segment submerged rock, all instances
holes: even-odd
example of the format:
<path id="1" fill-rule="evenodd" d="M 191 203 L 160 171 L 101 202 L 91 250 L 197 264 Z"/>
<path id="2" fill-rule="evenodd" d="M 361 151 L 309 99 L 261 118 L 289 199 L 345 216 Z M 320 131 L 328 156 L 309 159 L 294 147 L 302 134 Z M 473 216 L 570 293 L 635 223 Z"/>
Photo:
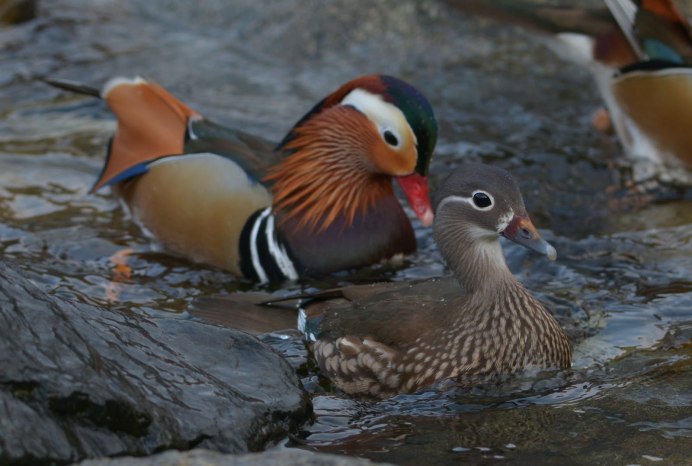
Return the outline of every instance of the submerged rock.
<path id="1" fill-rule="evenodd" d="M 253 337 L 244 333 L 178 317 L 130 315 L 84 303 L 66 301 L 46 294 L 10 266 L 0 263 L 0 392 L 0 463 L 64 463 L 109 455 L 144 455 L 170 448 L 189 449 L 198 446 L 231 453 L 257 451 L 303 422 L 308 414 L 308 402 L 292 369 L 277 353 Z"/>
<path id="2" fill-rule="evenodd" d="M 272 466 L 276 465 L 287 466 L 367 466 L 376 464 L 386 466 L 384 463 L 374 463 L 366 459 L 311 452 L 303 450 L 297 450 L 293 449 L 235 456 L 201 449 L 197 449 L 185 452 L 171 451 L 160 454 L 143 458 L 126 457 L 122 458 L 89 460 L 84 462 L 78 466 Z"/>

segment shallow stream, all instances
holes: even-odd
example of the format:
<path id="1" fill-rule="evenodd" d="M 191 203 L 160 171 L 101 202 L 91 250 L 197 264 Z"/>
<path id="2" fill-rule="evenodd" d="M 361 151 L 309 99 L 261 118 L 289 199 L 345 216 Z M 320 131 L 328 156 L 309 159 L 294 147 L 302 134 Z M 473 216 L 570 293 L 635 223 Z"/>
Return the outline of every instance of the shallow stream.
<path id="1" fill-rule="evenodd" d="M 692 444 L 692 189 L 666 182 L 678 175 L 624 160 L 618 141 L 590 128 L 591 113 L 601 104 L 594 85 L 586 71 L 557 59 L 539 40 L 509 26 L 452 13 L 440 3 L 390 0 L 380 2 L 255 0 L 180 2 L 169 0 L 65 0 L 39 3 L 37 18 L 25 23 L 0 26 L 0 254 L 55 296 L 116 307 L 124 312 L 185 312 L 193 298 L 253 288 L 225 273 L 159 251 L 106 192 L 88 194 L 102 163 L 107 139 L 114 128 L 114 120 L 102 102 L 57 91 L 40 82 L 39 77 L 59 77 L 99 85 L 113 75 L 151 77 L 212 119 L 276 140 L 319 99 L 341 83 L 358 75 L 376 72 L 398 75 L 419 87 L 435 107 L 440 125 L 440 142 L 431 170 L 433 184 L 455 164 L 478 159 L 505 167 L 518 177 L 533 220 L 559 252 L 555 264 L 506 244 L 510 267 L 535 294 L 553 306 L 575 343 L 574 372 L 521 381 L 500 389 L 461 390 L 450 386 L 380 402 L 355 401 L 322 390 L 311 371 L 305 372 L 305 386 L 314 393 L 315 421 L 289 441 L 290 445 L 360 456 L 405 465 L 441 464 L 604 464 L 690 464 Z M 381 279 L 395 280 L 445 275 L 429 231 L 418 226 L 419 250 L 401 270 L 379 268 L 339 275 L 314 287 Z M 300 341 L 277 342 L 282 351 L 300 353 Z M 127 251 L 129 271 L 116 266 Z"/>

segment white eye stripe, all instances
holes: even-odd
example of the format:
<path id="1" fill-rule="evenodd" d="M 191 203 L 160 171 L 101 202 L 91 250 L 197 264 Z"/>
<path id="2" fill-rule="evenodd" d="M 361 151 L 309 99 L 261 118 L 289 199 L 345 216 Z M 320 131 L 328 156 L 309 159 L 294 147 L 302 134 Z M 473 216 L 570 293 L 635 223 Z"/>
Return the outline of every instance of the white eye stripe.
<path id="1" fill-rule="evenodd" d="M 494 204 L 494 198 L 488 193 L 484 191 L 475 191 L 471 197 L 465 197 L 452 195 L 448 196 L 441 200 L 437 208 L 437 212 L 441 211 L 444 206 L 449 203 L 462 203 L 469 204 L 477 210 L 483 211 L 487 211 L 493 208 Z M 504 213 L 498 218 L 498 222 L 496 228 L 497 233 L 502 233 L 510 224 L 514 217 L 514 213 L 513 209 L 509 209 L 509 211 Z M 485 208 L 480 208 L 476 206 L 473 200 L 473 195 L 480 192 L 487 195 L 491 200 L 491 205 Z"/>
<path id="2" fill-rule="evenodd" d="M 376 125 L 379 132 L 383 139 L 392 147 L 400 147 L 403 141 L 402 132 L 410 127 L 403 113 L 399 108 L 392 104 L 384 101 L 381 96 L 369 92 L 362 89 L 353 89 L 341 102 L 342 105 L 350 105 L 365 115 Z M 397 144 L 391 144 L 386 141 L 385 134 L 388 130 L 397 140 Z M 409 129 L 409 132 L 415 145 L 416 141 L 415 134 Z"/>
<path id="3" fill-rule="evenodd" d="M 472 199 L 473 198 L 451 195 L 442 199 L 438 205 L 437 210 L 441 210 L 446 204 L 451 203 L 465 203 L 470 205 L 474 205 Z"/>
<path id="4" fill-rule="evenodd" d="M 489 192 L 478 190 L 473 192 L 471 197 L 467 197 L 452 195 L 446 197 L 440 202 L 438 206 L 439 211 L 446 203 L 451 202 L 461 202 L 466 203 L 470 205 L 475 209 L 481 211 L 489 211 L 494 207 L 495 203 L 493 196 Z M 479 193 L 486 195 L 489 199 L 491 203 L 485 207 L 478 207 L 475 203 L 472 197 Z"/>

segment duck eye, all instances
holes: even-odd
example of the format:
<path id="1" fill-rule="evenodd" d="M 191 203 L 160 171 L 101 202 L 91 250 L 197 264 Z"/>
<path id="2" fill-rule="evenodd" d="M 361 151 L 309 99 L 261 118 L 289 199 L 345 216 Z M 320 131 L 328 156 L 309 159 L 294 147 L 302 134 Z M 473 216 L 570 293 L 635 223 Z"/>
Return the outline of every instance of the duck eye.
<path id="1" fill-rule="evenodd" d="M 473 201 L 476 207 L 483 209 L 492 206 L 492 201 L 489 195 L 483 192 L 476 192 L 473 196 Z"/>
<path id="2" fill-rule="evenodd" d="M 389 130 L 385 130 L 383 134 L 384 140 L 390 145 L 395 147 L 398 146 L 399 142 L 398 138 L 396 136 L 393 132 Z"/>

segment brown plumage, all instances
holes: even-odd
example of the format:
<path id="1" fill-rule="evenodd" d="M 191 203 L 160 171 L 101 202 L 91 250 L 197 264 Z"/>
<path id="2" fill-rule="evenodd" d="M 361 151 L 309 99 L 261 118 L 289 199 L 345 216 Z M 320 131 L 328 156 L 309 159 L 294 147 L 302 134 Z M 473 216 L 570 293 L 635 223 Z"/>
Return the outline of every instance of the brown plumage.
<path id="1" fill-rule="evenodd" d="M 435 280 L 416 283 L 364 286 L 361 292 L 344 291 L 339 299 L 326 299 L 316 295 L 316 305 L 306 305 L 301 317 L 302 329 L 309 340 L 314 341 L 314 353 L 321 370 L 340 388 L 348 393 L 381 397 L 418 390 L 442 379 L 453 378 L 464 384 L 472 384 L 490 377 L 506 376 L 531 368 L 570 368 L 571 351 L 568 339 L 551 314 L 518 282 L 507 268 L 499 241 L 501 235 L 554 259 L 555 250 L 542 240 L 529 220 L 516 182 L 503 170 L 482 165 L 466 164 L 453 173 L 442 186 L 436 198 L 435 239 L 443 256 L 454 272 L 457 281 Z"/>

